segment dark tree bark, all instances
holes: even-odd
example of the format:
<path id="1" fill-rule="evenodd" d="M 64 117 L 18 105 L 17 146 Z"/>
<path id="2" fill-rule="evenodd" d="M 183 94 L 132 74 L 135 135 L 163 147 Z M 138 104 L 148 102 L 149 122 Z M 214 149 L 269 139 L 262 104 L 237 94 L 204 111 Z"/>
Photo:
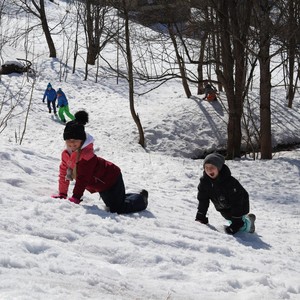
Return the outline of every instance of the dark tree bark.
<path id="1" fill-rule="evenodd" d="M 143 148 L 145 147 L 145 143 L 144 132 L 138 115 L 136 114 L 134 104 L 134 87 L 133 68 L 133 64 L 131 50 L 130 40 L 129 23 L 129 16 L 126 4 L 126 0 L 122 0 L 123 5 L 123 9 L 125 21 L 125 33 L 126 53 L 128 69 L 128 73 L 129 93 L 129 98 L 130 108 L 131 114 L 135 123 L 137 126 L 139 134 L 139 142 L 138 142 Z"/>
<path id="2" fill-rule="evenodd" d="M 49 50 L 49 56 L 52 58 L 56 58 L 56 49 L 51 35 L 47 20 L 45 10 L 44 0 L 40 0 L 40 9 L 37 5 L 34 0 L 32 0 L 33 3 L 36 8 L 39 12 L 40 14 L 40 18 L 47 43 Z"/>
<path id="3" fill-rule="evenodd" d="M 217 13 L 218 13 L 221 36 L 220 38 L 221 48 L 222 70 L 217 70 L 217 74 L 223 84 L 227 97 L 229 113 L 229 117 L 227 131 L 228 135 L 227 150 L 227 158 L 232 159 L 241 155 L 241 141 L 242 137 L 241 126 L 241 120 L 243 109 L 244 97 L 244 93 L 246 82 L 246 65 L 247 53 L 246 48 L 247 40 L 247 36 L 250 24 L 251 1 L 247 1 L 244 3 L 240 3 L 236 0 L 223 0 L 218 2 Z"/>
<path id="4" fill-rule="evenodd" d="M 294 78 L 294 72 L 296 56 L 297 42 L 296 38 L 296 34 L 299 30 L 299 26 L 297 23 L 297 18 L 299 21 L 300 15 L 300 6 L 299 1 L 289 0 L 287 6 L 288 4 L 288 39 L 287 43 L 288 49 L 288 91 L 287 95 L 288 105 L 289 108 L 292 108 L 295 93 Z"/>
<path id="5" fill-rule="evenodd" d="M 173 44 L 176 55 L 176 57 L 180 72 L 181 76 L 182 84 L 186 94 L 187 98 L 190 98 L 192 94 L 191 93 L 187 79 L 185 66 L 184 61 L 180 55 L 179 52 L 178 46 L 177 44 L 175 35 L 172 28 L 172 25 L 169 24 L 168 26 L 168 30 Z"/>
<path id="6" fill-rule="evenodd" d="M 56 50 L 47 21 L 45 9 L 44 0 L 38 0 L 40 1 L 32 0 L 30 1 L 34 7 L 35 11 L 26 0 L 20 0 L 20 3 L 15 3 L 20 7 L 26 12 L 31 14 L 40 19 L 42 28 L 45 35 L 45 36 L 49 50 L 49 56 L 53 58 L 56 58 Z"/>
<path id="7" fill-rule="evenodd" d="M 98 55 L 100 51 L 100 40 L 103 30 L 103 26 L 104 22 L 101 22 L 102 15 L 100 11 L 104 8 L 99 5 L 101 4 L 94 4 L 95 1 L 91 0 L 86 0 L 86 29 L 88 43 L 87 52 L 87 64 L 94 65 Z"/>
<path id="8" fill-rule="evenodd" d="M 261 149 L 261 159 L 272 159 L 272 145 L 271 122 L 271 90 L 270 53 L 271 38 L 272 22 L 270 19 L 270 15 L 271 7 L 268 0 L 256 0 L 254 6 L 255 4 L 255 10 L 256 16 L 259 16 L 258 22 L 259 28 L 259 49 L 258 58 L 260 66 L 260 122 L 261 126 L 260 133 L 261 141 L 260 139 Z"/>

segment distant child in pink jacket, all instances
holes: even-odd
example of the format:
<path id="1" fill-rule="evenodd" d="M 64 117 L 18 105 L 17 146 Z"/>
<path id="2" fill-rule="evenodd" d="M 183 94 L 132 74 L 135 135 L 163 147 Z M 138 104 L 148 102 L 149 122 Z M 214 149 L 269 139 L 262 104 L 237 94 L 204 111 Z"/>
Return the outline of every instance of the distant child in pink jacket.
<path id="1" fill-rule="evenodd" d="M 148 202 L 148 193 L 145 189 L 138 193 L 134 193 L 126 194 L 122 174 L 120 168 L 111 162 L 95 155 L 93 147 L 94 138 L 86 132 L 84 126 L 88 121 L 88 114 L 84 111 L 80 111 L 75 114 L 75 119 L 67 123 L 64 132 L 63 137 L 66 142 L 66 149 L 62 152 L 61 159 L 61 163 L 59 169 L 59 193 L 51 196 L 54 198 L 68 199 L 70 201 L 78 204 L 82 201 L 82 197 L 86 189 L 91 193 L 99 192 L 102 199 L 108 208 L 110 212 L 119 214 L 136 212 L 146 209 Z M 72 197 L 67 197 L 69 186 L 71 180 L 75 180 L 75 185 L 73 189 Z"/>

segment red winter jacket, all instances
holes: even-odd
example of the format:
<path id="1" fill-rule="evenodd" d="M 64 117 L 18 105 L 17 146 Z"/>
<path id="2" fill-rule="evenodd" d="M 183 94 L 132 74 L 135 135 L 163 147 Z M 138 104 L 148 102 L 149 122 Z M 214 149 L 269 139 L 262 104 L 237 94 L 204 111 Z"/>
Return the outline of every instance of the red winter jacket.
<path id="1" fill-rule="evenodd" d="M 87 133 L 87 138 L 80 151 L 71 152 L 71 151 L 67 149 L 62 152 L 61 163 L 59 169 L 59 192 L 67 195 L 70 181 L 66 179 L 68 167 L 72 171 L 74 177 L 74 169 L 76 165 L 75 184 L 73 191 L 73 197 L 80 199 L 84 193 L 85 189 L 92 193 L 105 191 L 111 188 L 116 182 L 118 177 L 121 173 L 120 168 L 112 163 L 100 157 L 98 157 L 94 154 L 93 143 L 93 138 Z"/>

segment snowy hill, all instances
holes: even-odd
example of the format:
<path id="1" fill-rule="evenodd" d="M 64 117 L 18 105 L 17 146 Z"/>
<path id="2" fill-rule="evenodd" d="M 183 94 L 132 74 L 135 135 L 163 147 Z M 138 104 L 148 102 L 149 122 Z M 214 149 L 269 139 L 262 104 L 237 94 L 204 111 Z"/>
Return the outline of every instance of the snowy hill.
<path id="1" fill-rule="evenodd" d="M 121 82 L 117 85 L 114 78 L 102 78 L 99 83 L 82 80 L 82 74 L 69 74 L 66 82 L 59 82 L 57 74 L 61 65 L 57 59 L 48 59 L 44 44 L 34 50 L 42 53 L 37 63 L 38 77 L 33 87 L 33 94 L 23 141 L 19 146 L 33 81 L 22 75 L 1 76 L 0 85 L 2 99 L 18 102 L 16 113 L 1 133 L 0 156 L 1 171 L 0 176 L 0 299 L 10 300 L 21 299 L 93 299 L 122 300 L 143 299 L 196 300 L 200 299 L 215 300 L 300 299 L 299 194 L 300 150 L 276 153 L 273 160 L 263 161 L 246 158 L 226 162 L 233 174 L 249 192 L 251 211 L 257 215 L 256 234 L 240 233 L 230 237 L 223 232 L 224 219 L 210 206 L 208 215 L 210 226 L 194 222 L 197 208 L 197 187 L 202 171 L 202 160 L 193 160 L 203 149 L 214 150 L 226 144 L 226 111 L 220 102 L 211 104 L 194 97 L 190 100 L 185 98 L 180 82 L 170 82 L 151 93 L 136 99 L 136 109 L 144 126 L 147 145 L 145 150 L 137 144 L 137 130 L 130 115 L 126 82 Z M 62 136 L 64 126 L 53 119 L 41 99 L 48 82 L 63 89 L 69 99 L 71 113 L 83 108 L 89 112 L 90 120 L 85 129 L 94 137 L 97 154 L 117 164 L 122 170 L 127 191 L 138 191 L 145 187 L 149 192 L 149 205 L 146 211 L 128 215 L 120 215 L 108 213 L 98 195 L 86 192 L 82 203 L 77 205 L 65 200 L 54 200 L 49 196 L 57 190 L 58 168 L 64 144 Z M 275 91 L 273 103 L 273 129 L 275 142 L 297 142 L 300 120 L 298 97 L 292 110 L 287 111 L 283 99 L 283 91 Z M 21 47 L 6 47 L 1 54 L 9 61 L 23 54 Z"/>

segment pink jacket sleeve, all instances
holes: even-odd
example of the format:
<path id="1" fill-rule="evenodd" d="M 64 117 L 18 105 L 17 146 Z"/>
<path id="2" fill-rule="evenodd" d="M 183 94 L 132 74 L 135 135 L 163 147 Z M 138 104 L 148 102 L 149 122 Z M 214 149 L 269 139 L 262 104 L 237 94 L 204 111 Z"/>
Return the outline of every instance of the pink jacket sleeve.
<path id="1" fill-rule="evenodd" d="M 66 150 L 62 152 L 61 161 L 61 163 L 59 167 L 59 193 L 68 194 L 68 190 L 70 181 L 66 180 L 65 178 L 67 171 L 67 167 L 68 169 L 67 163 L 69 156 L 68 152 Z"/>

